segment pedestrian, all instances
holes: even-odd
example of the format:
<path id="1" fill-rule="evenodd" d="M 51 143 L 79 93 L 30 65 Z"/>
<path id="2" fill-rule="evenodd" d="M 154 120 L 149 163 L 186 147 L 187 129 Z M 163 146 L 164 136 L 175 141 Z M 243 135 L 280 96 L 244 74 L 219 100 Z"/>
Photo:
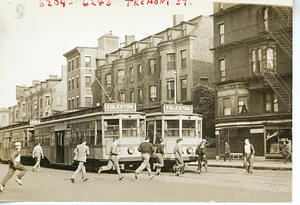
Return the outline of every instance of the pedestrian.
<path id="1" fill-rule="evenodd" d="M 36 163 L 32 168 L 32 169 L 34 172 L 37 171 L 41 171 L 40 168 L 41 157 L 43 160 L 44 158 L 43 152 L 42 150 L 41 143 L 37 143 L 37 144 L 34 148 L 32 153 L 33 155 L 34 160 L 35 158 Z"/>
<path id="2" fill-rule="evenodd" d="M 140 171 L 144 170 L 146 167 L 150 179 L 153 179 L 154 177 L 151 173 L 151 168 L 149 163 L 150 157 L 150 155 L 154 152 L 154 148 L 152 144 L 148 141 L 150 141 L 150 139 L 148 136 L 144 139 L 146 140 L 140 144 L 138 148 L 138 151 L 141 152 L 142 164 L 136 169 L 135 173 L 135 177 L 137 180 L 139 173 L 140 175 Z"/>
<path id="3" fill-rule="evenodd" d="M 88 178 L 86 178 L 86 170 L 85 166 L 87 155 L 89 155 L 89 147 L 86 145 L 87 141 L 84 137 L 81 141 L 82 141 L 82 143 L 76 146 L 75 151 L 74 149 L 75 156 L 74 160 L 78 161 L 79 162 L 77 170 L 74 173 L 70 179 L 72 183 L 75 183 L 75 178 L 77 174 L 81 171 L 82 175 L 82 180 L 87 182 Z"/>
<path id="4" fill-rule="evenodd" d="M 174 146 L 175 162 L 176 162 L 175 169 L 176 175 L 179 176 L 181 172 L 183 174 L 185 172 L 184 168 L 185 164 L 184 166 L 183 156 L 182 156 L 184 153 L 182 149 L 182 146 L 183 140 L 184 139 L 180 138 L 176 140 L 176 145 Z"/>
<path id="5" fill-rule="evenodd" d="M 224 162 L 226 161 L 227 156 L 228 156 L 230 163 L 231 161 L 231 155 L 230 146 L 226 141 L 225 144 L 225 149 Z"/>
<path id="6" fill-rule="evenodd" d="M 291 141 L 285 141 L 285 146 L 286 154 L 285 158 L 284 163 L 288 162 L 292 162 L 292 152 Z"/>
<path id="7" fill-rule="evenodd" d="M 0 192 L 3 192 L 3 188 L 11 177 L 13 176 L 17 169 L 18 170 L 21 172 L 17 175 L 17 179 L 15 181 L 20 185 L 22 185 L 22 181 L 21 180 L 27 171 L 27 169 L 20 163 L 21 157 L 21 144 L 20 142 L 16 142 L 15 144 L 15 148 L 14 152 L 10 155 L 9 164 L 9 168 L 8 172 L 4 178 L 3 179 L 0 185 Z"/>
<path id="8" fill-rule="evenodd" d="M 255 152 L 255 150 L 252 144 L 251 145 L 249 139 L 245 139 L 245 143 L 244 147 L 243 152 L 244 159 L 243 160 L 244 166 L 247 171 L 247 173 L 252 174 L 253 172 L 253 167 Z"/>
<path id="9" fill-rule="evenodd" d="M 118 156 L 120 152 L 117 147 L 118 143 L 118 138 L 114 137 L 116 138 L 113 138 L 113 145 L 111 147 L 110 151 L 110 155 L 108 159 L 108 164 L 105 166 L 101 166 L 98 171 L 98 173 L 99 175 L 102 171 L 111 170 L 113 166 L 117 173 L 120 181 L 121 180 L 123 179 L 123 175 L 122 177 L 119 165 L 119 158 Z"/>
<path id="10" fill-rule="evenodd" d="M 208 172 L 208 168 L 207 166 L 208 162 L 206 158 L 206 149 L 205 145 L 206 141 L 205 138 L 198 146 L 196 149 L 196 155 L 198 155 L 198 167 L 197 171 L 199 175 L 201 172 L 201 168 L 204 167 L 206 171 L 207 172 Z"/>
<path id="11" fill-rule="evenodd" d="M 160 144 L 158 145 L 155 154 L 156 152 L 156 158 L 158 163 L 154 163 L 153 166 L 154 171 L 155 169 L 156 167 L 156 175 L 159 175 L 161 171 L 161 169 L 164 165 L 164 158 L 163 158 L 165 154 L 164 149 L 164 140 L 162 137 L 160 140 Z"/>

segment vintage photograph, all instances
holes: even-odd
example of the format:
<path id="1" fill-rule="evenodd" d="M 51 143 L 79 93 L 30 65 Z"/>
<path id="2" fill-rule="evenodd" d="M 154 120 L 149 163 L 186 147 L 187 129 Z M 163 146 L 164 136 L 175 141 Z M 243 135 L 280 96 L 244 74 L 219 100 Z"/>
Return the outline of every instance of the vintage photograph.
<path id="1" fill-rule="evenodd" d="M 1 0 L 0 5 L 0 203 L 13 202 L 236 202 L 296 202 L 293 172 L 293 134 L 293 85 L 296 78 L 293 78 L 293 30 L 295 8 L 298 4 L 292 0 L 251 0 L 83 0 Z"/>

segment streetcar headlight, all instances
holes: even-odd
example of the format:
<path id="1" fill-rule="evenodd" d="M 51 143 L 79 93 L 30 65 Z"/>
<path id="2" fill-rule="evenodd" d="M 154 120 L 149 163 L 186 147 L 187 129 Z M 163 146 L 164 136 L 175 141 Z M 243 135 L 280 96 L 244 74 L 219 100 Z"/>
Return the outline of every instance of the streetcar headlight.
<path id="1" fill-rule="evenodd" d="M 186 151 L 189 155 L 190 154 L 193 152 L 193 148 L 192 147 L 188 147 Z"/>
<path id="2" fill-rule="evenodd" d="M 134 150 L 134 148 L 133 147 L 129 147 L 127 150 L 127 151 L 129 154 L 133 154 Z"/>

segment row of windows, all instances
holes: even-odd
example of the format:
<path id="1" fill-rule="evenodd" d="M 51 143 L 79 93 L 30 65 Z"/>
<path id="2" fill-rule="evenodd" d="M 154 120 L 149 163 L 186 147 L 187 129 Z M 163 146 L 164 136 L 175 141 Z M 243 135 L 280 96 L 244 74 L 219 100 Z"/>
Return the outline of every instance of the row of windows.
<path id="1" fill-rule="evenodd" d="M 75 88 L 75 79 L 73 78 L 71 79 L 69 79 L 68 82 L 68 91 L 74 90 Z M 85 86 L 86 88 L 90 88 L 91 86 L 91 76 L 85 76 Z M 77 76 L 76 79 L 76 89 L 79 89 L 80 85 L 79 76 Z"/>
<path id="2" fill-rule="evenodd" d="M 68 99 L 68 109 L 72 109 L 79 108 L 80 106 L 80 99 L 78 95 L 76 98 L 76 102 L 74 96 L 71 100 L 71 98 Z M 88 96 L 85 96 L 85 107 L 91 107 L 92 105 L 92 97 Z"/>
<path id="3" fill-rule="evenodd" d="M 78 55 L 76 58 L 76 61 L 74 57 L 73 59 L 68 61 L 68 72 L 70 72 L 74 70 L 79 68 L 80 66 L 80 60 Z M 91 67 L 91 56 L 85 56 L 85 67 Z"/>

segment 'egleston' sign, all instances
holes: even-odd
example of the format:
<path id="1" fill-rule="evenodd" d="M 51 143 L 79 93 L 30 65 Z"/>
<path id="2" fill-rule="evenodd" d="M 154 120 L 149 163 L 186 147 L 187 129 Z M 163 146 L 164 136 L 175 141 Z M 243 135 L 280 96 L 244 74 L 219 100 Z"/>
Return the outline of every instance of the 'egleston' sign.
<path id="1" fill-rule="evenodd" d="M 183 114 L 191 113 L 192 115 L 193 111 L 193 106 L 191 105 L 183 105 L 169 104 L 165 104 L 163 107 L 163 112 L 166 113 L 179 113 L 177 114 L 181 113 Z"/>
<path id="2" fill-rule="evenodd" d="M 125 112 L 123 111 L 128 112 L 135 112 L 136 110 L 136 104 L 134 103 L 105 103 L 104 106 L 104 112 Z"/>

